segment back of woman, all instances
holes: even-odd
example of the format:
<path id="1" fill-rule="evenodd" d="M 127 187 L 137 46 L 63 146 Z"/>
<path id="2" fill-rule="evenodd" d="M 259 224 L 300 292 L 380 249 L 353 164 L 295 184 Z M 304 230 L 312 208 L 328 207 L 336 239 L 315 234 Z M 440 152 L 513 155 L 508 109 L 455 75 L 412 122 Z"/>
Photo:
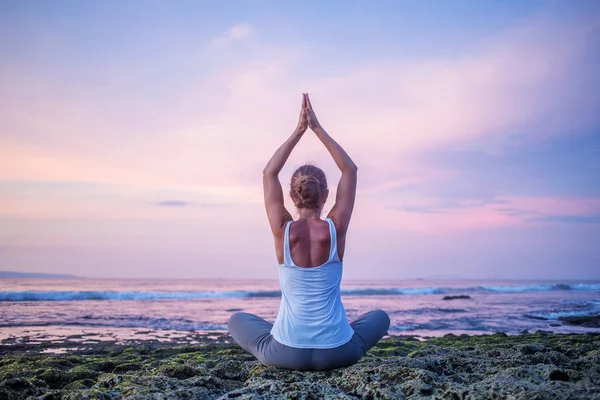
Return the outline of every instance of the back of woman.
<path id="1" fill-rule="evenodd" d="M 340 286 L 343 270 L 343 265 L 337 254 L 337 244 L 335 226 L 332 220 L 327 218 L 331 238 L 327 261 L 316 267 L 300 267 L 293 262 L 289 244 L 289 231 L 293 221 L 287 222 L 284 238 L 284 263 L 280 265 L 279 275 L 282 297 L 278 314 L 271 333 L 278 342 L 290 346 L 302 348 L 328 348 L 340 346 L 350 340 L 354 332 L 348 323 L 345 311 L 340 296 Z"/>
<path id="2" fill-rule="evenodd" d="M 307 94 L 303 94 L 303 101 L 298 124 L 292 135 L 275 153 L 263 171 L 263 184 L 267 216 L 274 237 L 282 297 L 278 314 L 274 325 L 255 315 L 241 312 L 232 315 L 228 325 L 230 333 L 237 343 L 256 357 L 262 364 L 300 370 L 321 370 L 345 367 L 355 363 L 386 334 L 390 324 L 389 316 L 383 310 L 375 310 L 362 315 L 349 324 L 340 296 L 345 240 L 356 197 L 357 167 L 345 151 L 327 133 L 318 122 Z M 298 211 L 298 221 L 294 220 L 284 206 L 283 192 L 278 176 L 293 149 L 309 126 L 330 152 L 342 174 L 337 189 L 335 204 L 325 219 L 321 221 L 321 213 L 329 193 L 324 172 L 314 165 L 303 165 L 295 171 L 290 182 L 290 196 Z M 324 223 L 328 225 L 328 235 L 323 234 Z"/>

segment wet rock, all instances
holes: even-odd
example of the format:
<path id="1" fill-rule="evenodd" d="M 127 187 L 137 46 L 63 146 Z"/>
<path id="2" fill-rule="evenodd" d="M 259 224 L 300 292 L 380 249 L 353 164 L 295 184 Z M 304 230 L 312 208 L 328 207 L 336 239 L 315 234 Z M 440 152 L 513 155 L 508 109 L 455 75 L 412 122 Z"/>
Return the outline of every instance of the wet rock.
<path id="1" fill-rule="evenodd" d="M 549 375 L 549 379 L 552 381 L 565 381 L 565 382 L 569 381 L 569 377 L 568 374 L 563 371 L 559 370 L 552 370 Z"/>
<path id="2" fill-rule="evenodd" d="M 563 317 L 558 318 L 565 323 L 571 325 L 576 325 L 585 327 L 589 327 L 600 328 L 600 315 L 583 316 Z"/>
<path id="3" fill-rule="evenodd" d="M 447 300 L 464 299 L 470 299 L 472 298 L 468 295 L 449 295 L 443 297 L 443 300 Z"/>
<path id="4" fill-rule="evenodd" d="M 222 379 L 226 379 L 233 380 L 244 381 L 248 378 L 249 372 L 242 367 L 239 362 L 229 360 L 218 364 L 210 370 L 210 375 L 215 376 Z"/>
<path id="5" fill-rule="evenodd" d="M 63 387 L 63 390 L 68 391 L 73 391 L 85 389 L 89 388 L 94 385 L 96 381 L 92 379 L 81 379 L 83 380 L 78 380 L 70 383 Z"/>
<path id="6" fill-rule="evenodd" d="M 18 391 L 22 392 L 33 388 L 33 386 L 27 379 L 23 378 L 14 378 L 8 379 L 0 382 L 0 389 L 4 389 L 14 391 Z"/>
<path id="7" fill-rule="evenodd" d="M 17 348 L 11 352 L 4 348 L 0 363 L 0 399 L 4 398 L 107 399 L 125 398 L 214 399 L 357 399 L 400 398 L 413 399 L 520 398 L 535 399 L 600 398 L 600 334 L 581 334 L 565 335 L 536 332 L 525 335 L 450 335 L 421 341 L 414 338 L 392 337 L 384 339 L 358 363 L 350 367 L 331 371 L 293 371 L 263 366 L 239 346 L 207 341 L 198 346 L 173 346 L 157 343 L 117 348 L 99 344 L 94 348 L 64 356 L 48 356 Z"/>
<path id="8" fill-rule="evenodd" d="M 519 346 L 521 353 L 527 355 L 533 354 L 544 350 L 544 346 L 538 343 L 530 343 L 532 344 L 528 344 L 520 346 Z"/>
<path id="9" fill-rule="evenodd" d="M 186 379 L 192 377 L 196 375 L 196 370 L 193 366 L 186 364 L 168 364 L 160 367 L 157 371 L 157 373 L 173 378 L 182 379 Z"/>
<path id="10" fill-rule="evenodd" d="M 141 365 L 138 363 L 125 363 L 117 365 L 116 365 L 112 371 L 112 372 L 119 373 L 123 373 L 129 371 L 133 371 L 137 370 L 141 368 Z"/>
<path id="11" fill-rule="evenodd" d="M 69 373 L 56 368 L 49 368 L 40 372 L 37 378 L 45 382 L 50 388 L 55 389 L 59 389 L 63 387 L 72 381 L 72 377 Z"/>

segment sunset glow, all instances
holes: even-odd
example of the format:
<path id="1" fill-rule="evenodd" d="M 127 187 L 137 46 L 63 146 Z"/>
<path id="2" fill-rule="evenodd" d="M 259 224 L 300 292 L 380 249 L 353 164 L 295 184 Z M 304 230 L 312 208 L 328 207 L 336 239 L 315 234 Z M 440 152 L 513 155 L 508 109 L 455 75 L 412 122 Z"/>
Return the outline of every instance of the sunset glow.
<path id="1" fill-rule="evenodd" d="M 341 4 L 324 6 L 319 2 L 286 3 L 204 2 L 11 2 L 0 9 L 0 270 L 67 273 L 92 277 L 225 278 L 276 278 L 276 258 L 262 199 L 261 171 L 277 147 L 293 132 L 303 92 L 309 92 L 321 124 L 347 151 L 359 167 L 358 194 L 345 257 L 346 278 L 408 278 L 449 276 L 465 278 L 600 278 L 600 41 L 600 7 L 597 2 L 471 2 L 439 3 L 434 11 L 422 2 L 358 2 L 340 12 Z M 289 180 L 294 168 L 311 161 L 327 173 L 331 194 L 324 212 L 332 208 L 339 170 L 310 130 L 295 149 L 280 176 L 290 212 Z"/>

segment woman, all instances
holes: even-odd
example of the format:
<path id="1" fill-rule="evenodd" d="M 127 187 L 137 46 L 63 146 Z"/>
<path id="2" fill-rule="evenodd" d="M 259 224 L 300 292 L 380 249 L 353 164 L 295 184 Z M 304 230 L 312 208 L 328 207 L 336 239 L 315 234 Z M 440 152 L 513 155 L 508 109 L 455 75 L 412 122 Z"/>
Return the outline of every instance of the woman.
<path id="1" fill-rule="evenodd" d="M 340 298 L 340 287 L 345 240 L 355 200 L 357 177 L 357 167 L 348 155 L 327 133 L 318 122 L 307 94 L 303 94 L 302 106 L 298 124 L 293 134 L 275 153 L 264 169 L 263 180 L 265 204 L 268 218 L 275 241 L 282 297 L 276 321 L 272 324 L 253 314 L 237 312 L 229 319 L 229 332 L 238 344 L 256 357 L 262 364 L 297 370 L 326 370 L 348 366 L 355 363 L 388 332 L 390 320 L 383 310 L 374 310 L 349 323 Z M 299 218 L 296 222 L 285 208 L 282 189 L 278 176 L 292 150 L 308 128 L 312 129 L 330 153 L 342 173 L 337 190 L 336 202 L 325 220 L 321 220 L 320 215 L 328 196 L 326 177 L 322 170 L 312 165 L 303 165 L 292 174 L 290 195 L 297 209 Z"/>

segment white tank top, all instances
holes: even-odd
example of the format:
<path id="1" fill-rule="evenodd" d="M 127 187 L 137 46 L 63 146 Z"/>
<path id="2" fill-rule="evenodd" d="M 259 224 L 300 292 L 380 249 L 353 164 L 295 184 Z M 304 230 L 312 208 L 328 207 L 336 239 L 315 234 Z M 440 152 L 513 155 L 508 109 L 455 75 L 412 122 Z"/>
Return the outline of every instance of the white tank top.
<path id="1" fill-rule="evenodd" d="M 340 298 L 340 288 L 343 266 L 337 251 L 337 237 L 334 223 L 331 219 L 326 218 L 330 228 L 331 246 L 328 261 L 319 267 L 307 268 L 299 267 L 292 262 L 289 240 L 289 231 L 292 220 L 286 225 L 284 239 L 284 263 L 279 266 L 279 278 L 282 294 L 279 311 L 271 332 L 274 338 L 280 343 L 291 347 L 302 348 L 332 348 L 343 345 L 350 340 L 354 333 L 348 322 L 346 313 Z"/>

